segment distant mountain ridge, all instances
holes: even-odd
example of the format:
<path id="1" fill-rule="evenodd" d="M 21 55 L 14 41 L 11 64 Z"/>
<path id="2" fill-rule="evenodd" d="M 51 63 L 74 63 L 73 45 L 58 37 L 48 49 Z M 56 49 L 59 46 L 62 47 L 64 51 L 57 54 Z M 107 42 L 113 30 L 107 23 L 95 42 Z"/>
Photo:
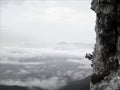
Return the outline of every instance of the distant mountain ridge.
<path id="1" fill-rule="evenodd" d="M 87 49 L 85 48 L 93 49 L 94 45 L 94 43 L 88 43 L 74 42 L 60 42 L 56 44 L 56 48 L 59 49 Z"/>

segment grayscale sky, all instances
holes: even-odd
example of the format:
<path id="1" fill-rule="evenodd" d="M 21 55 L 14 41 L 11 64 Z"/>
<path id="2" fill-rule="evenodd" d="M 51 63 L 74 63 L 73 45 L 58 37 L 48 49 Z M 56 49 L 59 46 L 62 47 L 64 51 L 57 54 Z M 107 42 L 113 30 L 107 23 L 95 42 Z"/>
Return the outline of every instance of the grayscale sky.
<path id="1" fill-rule="evenodd" d="M 94 29 L 95 23 L 95 15 L 93 11 L 91 9 L 90 11 L 90 6 L 91 0 L 0 0 L 0 42 L 3 43 L 11 44 L 28 43 L 33 43 L 31 42 L 40 43 L 56 43 L 61 41 L 72 42 L 78 42 L 91 43 L 95 42 L 95 33 Z"/>

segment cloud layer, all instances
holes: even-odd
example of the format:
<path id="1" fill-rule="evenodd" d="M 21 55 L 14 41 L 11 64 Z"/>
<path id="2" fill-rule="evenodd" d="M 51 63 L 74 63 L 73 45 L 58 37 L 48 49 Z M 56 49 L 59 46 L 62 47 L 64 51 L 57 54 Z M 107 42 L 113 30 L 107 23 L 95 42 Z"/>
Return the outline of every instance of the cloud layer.
<path id="1" fill-rule="evenodd" d="M 58 50 L 54 49 L 36 48 L 29 48 L 11 47 L 2 47 L 0 52 L 0 84 L 11 85 L 25 86 L 32 87 L 38 87 L 50 90 L 56 90 L 61 87 L 72 81 L 82 79 L 91 74 L 91 68 L 90 66 L 91 62 L 85 59 L 83 55 L 84 55 L 85 51 L 82 52 L 82 48 L 80 51 L 68 50 Z M 86 50 L 89 51 L 89 50 L 90 49 Z"/>

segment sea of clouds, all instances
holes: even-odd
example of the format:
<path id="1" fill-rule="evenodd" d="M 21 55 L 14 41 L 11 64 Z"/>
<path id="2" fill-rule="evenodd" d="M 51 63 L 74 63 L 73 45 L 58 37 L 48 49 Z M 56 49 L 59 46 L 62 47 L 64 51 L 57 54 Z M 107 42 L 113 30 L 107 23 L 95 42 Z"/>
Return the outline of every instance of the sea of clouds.
<path id="1" fill-rule="evenodd" d="M 59 49 L 51 48 L 30 48 L 12 47 L 1 47 L 0 50 L 0 64 L 5 66 L 3 73 L 1 68 L 0 71 L 0 84 L 11 85 L 25 86 L 32 87 L 38 87 L 51 90 L 56 90 L 61 87 L 67 85 L 68 82 L 70 82 L 70 80 L 75 80 L 82 79 L 91 74 L 92 69 L 90 68 L 91 61 L 88 60 L 84 58 L 85 53 L 87 52 L 91 52 L 91 49 L 90 49 L 68 50 Z M 42 78 L 37 76 L 33 76 L 38 74 L 41 75 L 41 74 L 37 72 L 45 72 L 46 69 L 42 68 L 39 68 L 39 66 L 43 67 L 48 65 L 52 69 L 59 67 L 56 65 L 57 61 L 58 60 L 52 61 L 51 59 L 51 63 L 48 63 L 49 61 L 50 60 L 44 61 L 49 58 L 53 58 L 55 57 L 59 57 L 61 58 L 61 62 L 60 60 L 59 59 L 59 64 L 63 64 L 65 61 L 65 66 L 67 62 L 69 67 L 69 65 L 73 64 L 76 70 L 72 69 L 72 70 L 66 68 L 66 71 L 64 72 L 57 70 L 59 71 L 55 71 L 56 74 L 54 76 L 54 74 L 49 77 L 46 78 L 43 74 L 42 77 Z M 14 68 L 18 66 L 22 66 L 26 68 L 19 68 L 14 69 Z M 3 75 L 7 77 L 9 78 L 3 79 L 2 77 Z M 24 81 L 24 76 L 25 78 L 28 74 L 28 76 Z M 13 69 L 9 69 L 8 66 L 11 68 L 12 66 L 13 68 Z M 36 60 L 37 58 L 41 58 L 37 60 Z M 30 59 L 33 58 L 35 59 Z M 65 67 L 60 67 L 63 68 Z M 12 77 L 9 76 L 11 75 Z M 13 78 L 16 77 L 18 78 Z M 52 63 L 53 61 L 53 65 Z M 42 59 L 44 60 L 41 60 Z M 71 66 L 70 67 L 71 69 Z"/>

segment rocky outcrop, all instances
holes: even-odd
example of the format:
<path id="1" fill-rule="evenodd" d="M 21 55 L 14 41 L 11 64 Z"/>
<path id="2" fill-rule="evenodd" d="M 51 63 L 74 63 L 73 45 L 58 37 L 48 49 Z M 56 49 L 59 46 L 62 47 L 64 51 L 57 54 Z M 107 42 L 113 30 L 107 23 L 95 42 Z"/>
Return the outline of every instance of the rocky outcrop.
<path id="1" fill-rule="evenodd" d="M 119 69 L 120 63 L 120 0 L 93 0 L 92 3 L 91 9 L 95 11 L 97 19 L 96 20 L 96 24 L 95 28 L 96 34 L 96 42 L 94 50 L 93 61 L 92 59 L 93 67 L 93 74 L 91 80 L 91 90 L 116 90 L 120 90 L 120 88 L 118 89 L 119 85 L 115 84 L 117 85 L 116 88 L 112 89 L 109 88 L 111 80 L 112 81 L 115 76 L 117 81 L 120 82 L 118 78 L 120 74 L 119 73 L 120 67 Z M 106 81 L 106 85 L 105 83 Z"/>

